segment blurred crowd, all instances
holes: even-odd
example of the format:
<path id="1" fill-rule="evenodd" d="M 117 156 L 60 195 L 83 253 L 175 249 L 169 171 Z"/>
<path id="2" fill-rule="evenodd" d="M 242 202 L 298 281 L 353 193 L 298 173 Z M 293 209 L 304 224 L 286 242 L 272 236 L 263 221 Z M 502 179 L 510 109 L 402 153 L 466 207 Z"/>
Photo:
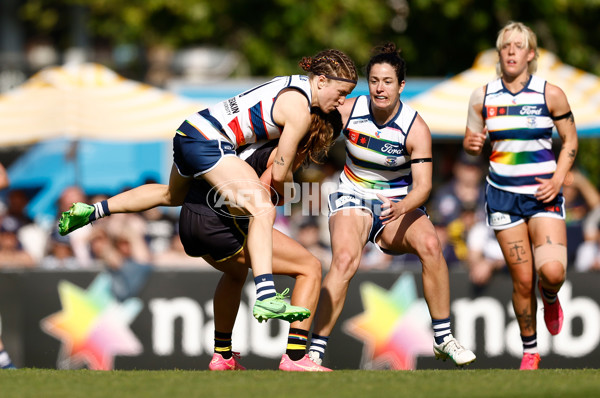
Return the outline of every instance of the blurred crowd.
<path id="1" fill-rule="evenodd" d="M 35 223 L 25 211 L 30 199 L 25 191 L 8 187 L 0 190 L 0 269 L 30 269 L 77 270 L 95 269 L 108 271 L 122 284 L 123 298 L 141 288 L 148 273 L 154 268 L 199 268 L 212 269 L 203 259 L 186 256 L 178 235 L 178 209 L 158 208 L 137 214 L 118 214 L 105 218 L 63 237 L 59 235 L 55 226 L 49 229 Z M 492 230 L 486 226 L 484 215 L 485 166 L 480 159 L 462 153 L 448 165 L 449 177 L 435 186 L 426 209 L 437 229 L 449 269 L 467 271 L 474 286 L 484 287 L 496 272 L 506 272 L 504 260 Z M 331 258 L 327 217 L 327 198 L 330 188 L 336 185 L 338 171 L 331 163 L 305 169 L 300 174 L 303 189 L 311 188 L 309 203 L 298 203 L 291 206 L 291 215 L 284 215 L 284 207 L 279 207 L 275 227 L 294 238 L 321 260 L 324 269 L 328 269 Z M 579 170 L 573 170 L 562 189 L 566 200 L 568 243 L 568 269 L 575 271 L 600 271 L 600 195 L 597 188 Z M 389 256 L 369 243 L 364 250 L 360 271 L 389 270 L 409 270 L 420 271 L 421 265 L 415 255 Z M 88 197 L 77 185 L 64 190 L 57 204 L 57 217 L 74 202 L 95 203 L 105 198 L 101 196 Z"/>

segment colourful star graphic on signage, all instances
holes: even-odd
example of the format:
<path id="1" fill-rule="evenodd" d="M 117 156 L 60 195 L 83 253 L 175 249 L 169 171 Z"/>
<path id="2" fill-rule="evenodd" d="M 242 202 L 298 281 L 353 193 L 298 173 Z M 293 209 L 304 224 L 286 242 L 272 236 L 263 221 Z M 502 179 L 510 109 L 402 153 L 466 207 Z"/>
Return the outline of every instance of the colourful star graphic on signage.
<path id="1" fill-rule="evenodd" d="M 59 296 L 63 309 L 41 320 L 41 328 L 48 334 L 63 342 L 59 356 L 58 367 L 65 369 L 79 368 L 87 365 L 88 369 L 99 370 L 112 370 L 115 356 L 119 355 L 130 356 L 138 355 L 143 352 L 143 347 L 129 326 L 143 307 L 140 299 L 132 298 L 120 303 L 115 299 L 111 292 L 111 277 L 106 274 L 99 274 L 86 291 L 67 281 L 60 281 L 58 285 Z"/>
<path id="2" fill-rule="evenodd" d="M 361 369 L 382 369 L 411 370 L 416 369 L 416 360 L 418 356 L 432 356 L 433 334 L 431 328 L 431 319 L 424 299 L 418 299 L 413 274 L 402 274 L 389 291 L 369 282 L 361 283 L 360 290 L 364 312 L 346 321 L 343 328 L 347 333 L 364 342 Z"/>

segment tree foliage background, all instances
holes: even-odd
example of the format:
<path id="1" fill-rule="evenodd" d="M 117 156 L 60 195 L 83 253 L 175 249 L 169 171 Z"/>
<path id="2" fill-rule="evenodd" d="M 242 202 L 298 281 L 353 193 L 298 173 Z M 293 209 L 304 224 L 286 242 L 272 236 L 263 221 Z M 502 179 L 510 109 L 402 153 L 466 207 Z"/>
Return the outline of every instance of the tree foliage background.
<path id="1" fill-rule="evenodd" d="M 27 35 L 51 36 L 58 45 L 65 47 L 70 45 L 68 20 L 74 5 L 85 10 L 87 22 L 86 27 L 92 41 L 110 44 L 134 44 L 146 48 L 158 45 L 180 48 L 203 45 L 236 50 L 245 56 L 251 75 L 273 75 L 298 72 L 297 63 L 302 56 L 311 55 L 325 48 L 338 48 L 346 52 L 360 65 L 365 65 L 373 47 L 386 41 L 395 41 L 402 49 L 411 76 L 441 76 L 452 75 L 470 67 L 477 53 L 493 46 L 497 32 L 508 20 L 518 20 L 530 25 L 538 35 L 541 47 L 556 53 L 563 61 L 590 72 L 600 74 L 600 0 L 483 0 L 240 0 L 29 0 L 22 2 L 19 13 L 27 25 Z"/>
<path id="2" fill-rule="evenodd" d="M 375 46 L 391 40 L 399 46 L 406 61 L 408 76 L 450 76 L 469 68 L 480 51 L 493 47 L 498 30 L 510 20 L 521 21 L 532 27 L 538 36 L 539 46 L 555 53 L 562 61 L 600 76 L 600 0 L 357 0 L 27 0 L 15 0 L 20 3 L 18 12 L 28 39 L 43 38 L 63 50 L 76 44 L 84 31 L 90 46 L 109 48 L 125 45 L 139 49 L 139 55 L 126 70 L 107 64 L 126 76 L 139 79 L 144 76 L 144 54 L 152 47 L 166 47 L 176 50 L 196 46 L 205 46 L 234 50 L 244 57 L 246 67 L 236 73 L 265 76 L 299 73 L 298 60 L 326 48 L 338 48 L 349 54 L 360 68 L 365 65 Z M 583 146 L 578 161 L 588 170 L 600 170 L 600 144 L 594 141 Z M 84 16 L 83 28 L 79 17 L 79 31 L 72 25 L 74 15 Z M 597 185 L 600 181 L 596 173 L 590 173 Z"/>

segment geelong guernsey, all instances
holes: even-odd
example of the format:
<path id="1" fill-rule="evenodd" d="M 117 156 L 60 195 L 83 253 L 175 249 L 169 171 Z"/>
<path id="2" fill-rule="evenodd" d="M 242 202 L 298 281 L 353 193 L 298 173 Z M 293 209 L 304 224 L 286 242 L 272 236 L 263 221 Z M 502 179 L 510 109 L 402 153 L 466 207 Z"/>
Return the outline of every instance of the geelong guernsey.
<path id="1" fill-rule="evenodd" d="M 483 116 L 491 139 L 492 151 L 490 158 L 489 174 L 487 180 L 491 185 L 499 189 L 522 194 L 534 194 L 540 184 L 534 179 L 537 177 L 545 179 L 551 178 L 556 168 L 556 161 L 552 148 L 552 130 L 554 125 L 545 100 L 545 80 L 532 75 L 527 85 L 520 92 L 513 94 L 504 87 L 501 78 L 487 84 L 483 106 Z"/>
<path id="2" fill-rule="evenodd" d="M 342 186 L 351 187 L 354 192 L 366 199 L 377 199 L 376 194 L 379 193 L 387 197 L 394 197 L 405 196 L 409 191 L 412 185 L 412 177 L 410 165 L 410 157 L 405 148 L 406 139 L 417 114 L 411 107 L 401 102 L 397 115 L 384 125 L 377 125 L 370 111 L 370 96 L 359 96 L 356 100 L 350 116 L 343 132 L 346 139 L 346 163 L 340 178 Z"/>
<path id="3" fill-rule="evenodd" d="M 273 118 L 273 108 L 275 101 L 282 90 L 289 88 L 295 88 L 307 97 L 309 111 L 312 97 L 308 76 L 303 75 L 276 77 L 270 81 L 224 101 L 218 103 L 188 117 L 184 126 L 178 130 L 179 134 L 189 135 L 190 128 L 194 128 L 193 134 L 201 133 L 206 139 L 221 139 L 225 138 L 237 147 L 261 141 L 279 138 L 284 128 L 276 124 Z"/>

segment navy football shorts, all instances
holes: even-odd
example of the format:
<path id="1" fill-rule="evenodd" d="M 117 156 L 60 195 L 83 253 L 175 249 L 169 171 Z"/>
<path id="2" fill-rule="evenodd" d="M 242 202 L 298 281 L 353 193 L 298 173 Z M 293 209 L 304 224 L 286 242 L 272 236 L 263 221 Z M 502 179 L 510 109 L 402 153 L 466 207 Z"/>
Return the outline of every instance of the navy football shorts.
<path id="1" fill-rule="evenodd" d="M 535 217 L 550 217 L 565 220 L 564 196 L 560 192 L 553 201 L 548 203 L 544 203 L 536 199 L 534 195 L 513 193 L 508 191 L 501 190 L 491 185 L 486 183 L 486 216 L 487 225 L 495 230 L 501 230 L 513 227 L 524 222 L 529 219 Z"/>

